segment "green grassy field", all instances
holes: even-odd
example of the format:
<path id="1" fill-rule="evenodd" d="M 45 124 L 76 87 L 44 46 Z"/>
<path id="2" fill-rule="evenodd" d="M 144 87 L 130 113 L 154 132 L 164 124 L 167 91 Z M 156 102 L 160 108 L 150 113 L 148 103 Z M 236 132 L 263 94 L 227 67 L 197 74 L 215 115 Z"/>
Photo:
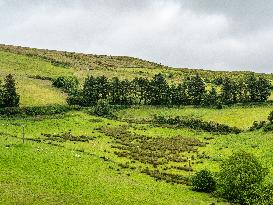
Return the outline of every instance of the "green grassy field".
<path id="1" fill-rule="evenodd" d="M 189 187 L 182 185 L 165 183 L 164 181 L 156 181 L 152 178 L 135 170 L 121 168 L 117 165 L 127 160 L 116 157 L 113 153 L 113 150 L 108 143 L 112 142 L 110 138 L 96 131 L 96 128 L 107 126 L 117 126 L 125 123 L 95 117 L 79 112 L 73 112 L 63 116 L 50 117 L 45 119 L 26 118 L 28 119 L 2 119 L 1 136 L 0 141 L 1 157 L 0 170 L 1 204 L 8 204 L 102 204 L 195 204 L 207 204 L 218 201 L 205 194 L 191 192 Z M 66 132 L 71 129 L 73 134 L 80 135 L 82 134 L 96 137 L 96 139 L 89 142 L 59 142 L 52 146 L 49 141 L 35 142 L 31 140 L 41 138 L 41 133 L 57 133 Z M 21 131 L 20 127 L 13 126 L 11 123 L 24 123 L 26 131 L 26 144 L 22 146 L 20 137 Z M 105 161 L 103 157 L 110 160 Z M 3 125 L 5 123 L 10 125 Z"/>
<path id="2" fill-rule="evenodd" d="M 0 117 L 0 204 L 183 204 L 187 205 L 204 204 L 229 204 L 209 194 L 194 192 L 186 182 L 197 170 L 208 169 L 213 172 L 218 172 L 220 163 L 235 151 L 244 150 L 254 154 L 271 171 L 266 181 L 272 184 L 273 166 L 272 133 L 261 131 L 247 131 L 254 121 L 266 120 L 268 115 L 273 109 L 273 105 L 268 103 L 248 106 L 236 105 L 219 109 L 191 107 L 193 106 L 166 108 L 168 107 L 137 106 L 113 110 L 114 118 L 103 118 L 95 116 L 91 113 L 92 108 L 55 115 Z M 41 51 L 11 50 L 7 51 L 0 45 L 0 76 L 4 76 L 10 73 L 15 75 L 18 91 L 21 96 L 20 106 L 61 105 L 66 105 L 66 94 L 60 90 L 52 87 L 50 80 L 37 79 L 37 76 L 51 78 L 74 75 L 82 81 L 89 73 L 95 76 L 104 75 L 110 77 L 117 76 L 121 78 L 131 79 L 135 77 L 150 77 L 157 73 L 162 72 L 170 82 L 175 82 L 191 73 L 196 71 L 172 69 L 160 65 L 134 58 L 101 56 Z M 206 121 L 212 121 L 240 128 L 244 131 L 239 134 L 214 134 L 207 132 L 185 128 L 165 127 L 159 126 L 151 121 L 154 115 L 169 116 L 194 117 Z M 22 128 L 18 124 L 25 125 L 25 144 L 21 143 Z M 224 75 L 220 72 L 198 71 L 205 75 L 209 72 L 209 76 Z M 173 144 L 177 149 L 184 148 L 177 152 L 172 153 L 169 146 Z M 235 72 L 231 75 L 243 75 Z M 160 148 L 166 145 L 166 151 Z M 148 175 L 147 169 L 153 174 Z M 271 75 L 266 76 L 271 79 Z"/>
<path id="3" fill-rule="evenodd" d="M 140 122 L 144 120 L 151 120 L 154 115 L 171 116 L 181 116 L 198 118 L 202 119 L 206 121 L 214 121 L 219 123 L 237 127 L 244 129 L 248 128 L 252 125 L 254 121 L 259 121 L 266 120 L 269 114 L 273 109 L 273 105 L 256 105 L 254 106 L 245 107 L 241 106 L 235 106 L 229 107 L 222 109 L 202 108 L 190 107 L 191 106 L 173 108 L 155 107 L 134 107 L 127 109 L 119 111 L 116 114 L 120 120 L 127 121 L 134 120 Z"/>

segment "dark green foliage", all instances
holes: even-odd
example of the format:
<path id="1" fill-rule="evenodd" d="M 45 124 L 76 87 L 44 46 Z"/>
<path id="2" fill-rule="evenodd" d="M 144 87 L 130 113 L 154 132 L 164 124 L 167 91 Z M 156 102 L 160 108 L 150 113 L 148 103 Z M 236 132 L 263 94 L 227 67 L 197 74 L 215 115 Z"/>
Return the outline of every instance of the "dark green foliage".
<path id="1" fill-rule="evenodd" d="M 267 124 L 265 124 L 263 129 L 265 132 L 269 132 L 273 131 L 273 124 L 269 123 Z"/>
<path id="2" fill-rule="evenodd" d="M 257 102 L 258 100 L 258 91 L 259 93 L 257 85 L 257 79 L 254 74 L 249 75 L 246 79 L 247 86 L 249 93 L 249 100 L 252 102 Z"/>
<path id="3" fill-rule="evenodd" d="M 219 101 L 219 98 L 215 87 L 212 87 L 210 91 L 207 93 L 203 103 L 205 103 L 203 104 L 209 106 L 213 105 L 217 105 L 219 103 L 218 99 Z"/>
<path id="4" fill-rule="evenodd" d="M 187 94 L 187 89 L 185 84 L 183 83 L 184 84 L 175 85 L 171 85 L 169 93 L 170 97 L 170 104 L 173 105 L 185 105 L 190 104 L 190 100 Z"/>
<path id="5" fill-rule="evenodd" d="M 246 80 L 244 79 L 240 79 L 237 84 L 237 96 L 238 102 L 243 103 L 249 102 L 249 98 L 248 94 L 249 92 L 247 87 Z"/>
<path id="6" fill-rule="evenodd" d="M 121 92 L 120 99 L 120 105 L 131 105 L 133 101 L 132 90 L 132 86 L 131 82 L 127 80 L 123 80 L 122 82 L 121 80 L 121 85 L 120 94 Z"/>
<path id="7" fill-rule="evenodd" d="M 0 100 L 2 100 L 2 102 L 0 102 L 0 106 L 3 107 L 19 107 L 20 96 L 17 93 L 16 88 L 15 81 L 12 75 L 10 74 L 6 76 L 3 87 L 2 88 L 0 91 L 1 93 Z"/>
<path id="8" fill-rule="evenodd" d="M 258 122 L 259 121 L 254 121 L 252 126 L 250 127 L 250 131 L 258 130 L 262 128 L 266 125 L 266 121 L 262 121 Z"/>
<path id="9" fill-rule="evenodd" d="M 269 81 L 262 77 L 261 76 L 258 80 L 257 84 L 258 88 L 258 94 L 260 103 L 261 102 L 265 102 L 267 100 L 271 93 L 271 85 Z"/>
<path id="10" fill-rule="evenodd" d="M 112 83 L 110 85 L 110 93 L 109 93 L 111 97 L 110 98 L 111 105 L 112 104 L 121 104 L 121 93 L 122 85 L 120 81 L 117 77 L 115 77 L 112 79 Z"/>
<path id="11" fill-rule="evenodd" d="M 99 99 L 99 96 L 97 92 L 96 83 L 96 78 L 92 77 L 94 76 L 88 76 L 90 77 L 86 78 L 82 91 L 77 93 L 78 94 L 77 97 L 78 98 L 83 100 L 80 103 L 80 105 L 88 106 L 96 104 L 96 103 Z M 72 96 L 75 98 L 77 96 Z M 67 102 L 71 102 L 71 99 L 70 101 Z"/>
<path id="12" fill-rule="evenodd" d="M 169 86 L 167 82 L 162 74 L 158 74 L 154 76 L 154 77 L 150 82 L 150 86 L 148 92 L 149 92 L 150 104 L 153 105 L 165 105 L 169 104 L 169 98 L 168 100 L 169 94 Z"/>
<path id="13" fill-rule="evenodd" d="M 187 82 L 187 91 L 190 98 L 191 103 L 195 105 L 201 105 L 204 98 L 206 92 L 205 88 L 205 84 L 201 77 L 198 75 L 191 77 Z"/>
<path id="14" fill-rule="evenodd" d="M 53 81 L 52 85 L 55 87 L 60 88 L 69 93 L 74 92 L 77 90 L 78 90 L 79 84 L 79 82 L 77 78 L 73 76 L 63 76 L 59 77 Z"/>
<path id="15" fill-rule="evenodd" d="M 269 81 L 262 77 L 257 78 L 253 73 L 252 75 L 250 75 L 246 78 L 246 82 L 249 94 L 249 101 L 252 102 L 264 102 L 267 100 L 271 93 L 270 91 L 271 85 Z"/>
<path id="16" fill-rule="evenodd" d="M 184 127 L 196 130 L 203 130 L 208 132 L 225 134 L 232 133 L 237 134 L 241 132 L 241 131 L 243 131 L 236 127 L 231 127 L 227 125 L 225 125 L 210 121 L 211 122 L 207 122 L 200 119 L 190 118 L 182 118 L 178 116 L 176 117 L 170 117 L 158 116 L 154 116 L 154 122 L 160 124 L 161 126 L 165 124 L 166 125 L 168 125 L 178 127 Z"/>
<path id="17" fill-rule="evenodd" d="M 268 117 L 268 122 L 264 121 L 259 121 L 261 122 L 254 121 L 252 126 L 250 127 L 250 131 L 257 130 L 259 130 L 263 128 L 263 131 L 267 132 L 272 131 L 273 131 L 273 111 L 271 111 Z"/>
<path id="18" fill-rule="evenodd" d="M 217 89 L 213 85 L 209 92 L 206 91 L 206 85 L 203 79 L 198 75 L 186 78 L 187 80 L 179 84 L 175 84 L 169 85 L 162 74 L 157 74 L 150 80 L 143 78 L 136 78 L 132 81 L 117 79 L 119 78 L 108 79 L 104 76 L 95 77 L 91 76 L 86 79 L 82 90 L 78 90 L 70 94 L 67 100 L 68 104 L 75 104 L 83 106 L 88 106 L 95 105 L 99 99 L 108 99 L 110 104 L 115 105 L 130 105 L 134 104 L 157 105 L 169 106 L 176 105 L 194 105 L 198 106 L 202 105 L 209 106 L 216 106 L 220 108 L 222 104 L 231 105 L 229 104 L 252 102 L 263 102 L 268 99 L 270 92 L 270 84 L 268 80 L 262 78 L 250 77 L 247 79 L 241 79 L 236 81 L 229 78 L 222 78 L 221 93 L 217 93 Z M 259 94 L 252 96 L 252 92 L 253 82 L 249 81 L 254 79 L 255 91 Z"/>
<path id="19" fill-rule="evenodd" d="M 67 103 L 70 105 L 74 105 L 87 106 L 85 102 L 87 101 L 86 97 L 84 97 L 83 92 L 82 90 L 78 90 L 76 91 L 75 91 L 71 93 L 70 92 L 67 99 Z"/>
<path id="20" fill-rule="evenodd" d="M 208 170 L 202 170 L 198 172 L 192 177 L 192 187 L 194 191 L 196 191 L 210 193 L 216 190 L 216 183 L 211 172 Z"/>
<path id="21" fill-rule="evenodd" d="M 231 157 L 224 161 L 221 165 L 218 182 L 218 192 L 220 196 L 227 199 L 231 202 L 234 202 L 242 204 L 253 204 L 253 201 L 257 196 L 253 193 L 258 191 L 258 197 L 263 197 L 259 191 L 262 186 L 265 177 L 268 173 L 268 170 L 264 168 L 261 164 L 256 158 L 256 157 L 251 154 L 242 151 L 240 152 L 234 153 Z"/>
<path id="22" fill-rule="evenodd" d="M 133 91 L 134 99 L 135 104 L 148 104 L 149 100 L 149 92 L 150 84 L 148 79 L 144 78 L 140 77 L 142 78 L 135 78 L 132 82 L 132 87 Z"/>
<path id="23" fill-rule="evenodd" d="M 223 82 L 223 78 L 221 77 L 217 77 L 213 79 L 212 82 L 214 84 L 218 86 L 222 84 Z"/>
<path id="24" fill-rule="evenodd" d="M 225 78 L 223 81 L 221 95 L 221 99 L 223 104 L 228 104 L 226 105 L 237 103 L 237 92 L 238 90 L 236 89 L 237 87 L 236 83 L 229 78 Z"/>
<path id="25" fill-rule="evenodd" d="M 107 116 L 111 114 L 111 108 L 108 101 L 103 99 L 99 99 L 101 100 L 98 100 L 97 104 L 94 109 L 94 114 L 98 115 L 99 116 Z"/>

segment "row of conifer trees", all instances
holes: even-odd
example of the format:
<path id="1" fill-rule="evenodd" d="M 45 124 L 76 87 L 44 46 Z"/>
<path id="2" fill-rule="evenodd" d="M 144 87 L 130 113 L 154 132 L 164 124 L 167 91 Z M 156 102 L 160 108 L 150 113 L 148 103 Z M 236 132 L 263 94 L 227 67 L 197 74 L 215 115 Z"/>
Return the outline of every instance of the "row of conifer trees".
<path id="1" fill-rule="evenodd" d="M 111 105 L 130 105 L 134 104 L 155 105 L 204 105 L 208 106 L 221 105 L 228 105 L 238 103 L 261 102 L 266 102 L 271 93 L 271 85 L 269 81 L 262 77 L 257 77 L 253 74 L 243 78 L 234 80 L 230 78 L 225 78 L 221 85 L 216 85 L 205 83 L 203 79 L 198 75 L 190 77 L 180 83 L 169 84 L 163 74 L 157 74 L 150 80 L 142 77 L 133 79 L 132 81 L 126 80 L 121 80 L 116 77 L 109 79 L 104 76 L 95 77 L 93 76 L 89 76 L 81 89 L 72 89 L 68 98 L 68 103 L 84 106 L 88 106 L 96 104 L 99 99 L 107 99 Z"/>

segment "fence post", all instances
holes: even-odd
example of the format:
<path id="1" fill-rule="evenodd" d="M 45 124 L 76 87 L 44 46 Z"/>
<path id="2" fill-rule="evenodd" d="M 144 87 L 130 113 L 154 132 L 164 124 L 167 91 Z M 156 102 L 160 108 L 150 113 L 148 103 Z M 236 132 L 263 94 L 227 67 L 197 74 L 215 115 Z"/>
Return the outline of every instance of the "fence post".
<path id="1" fill-rule="evenodd" d="M 24 125 L 22 125 L 22 142 L 24 145 L 24 133 L 25 135 L 24 131 L 25 133 L 24 129 Z"/>

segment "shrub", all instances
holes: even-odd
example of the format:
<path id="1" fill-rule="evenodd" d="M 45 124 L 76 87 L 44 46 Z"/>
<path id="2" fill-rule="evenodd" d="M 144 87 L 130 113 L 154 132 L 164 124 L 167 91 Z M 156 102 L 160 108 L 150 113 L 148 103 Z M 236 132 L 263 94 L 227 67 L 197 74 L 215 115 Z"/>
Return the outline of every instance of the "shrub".
<path id="1" fill-rule="evenodd" d="M 216 183 L 211 172 L 208 170 L 201 170 L 194 175 L 192 179 L 192 184 L 193 190 L 201 192 L 211 193 L 211 192 L 215 191 L 216 187 Z"/>
<path id="2" fill-rule="evenodd" d="M 225 198 L 230 201 L 242 204 L 252 204 L 253 198 L 254 198 L 261 197 L 259 189 L 261 189 L 263 180 L 268 173 L 268 170 L 262 167 L 261 163 L 251 154 L 249 154 L 243 151 L 235 153 L 229 158 L 223 162 L 220 169 L 218 185 L 218 192 L 221 197 Z M 255 197 L 254 192 L 258 195 Z"/>
<path id="3" fill-rule="evenodd" d="M 52 85 L 57 88 L 60 88 L 67 92 L 73 92 L 77 90 L 79 85 L 79 82 L 77 78 L 73 76 L 65 76 L 67 77 L 62 76 L 60 77 L 59 77 L 53 81 Z"/>
<path id="4" fill-rule="evenodd" d="M 273 131 L 273 124 L 269 124 L 269 123 L 265 125 L 263 129 L 266 133 L 267 132 Z"/>
<path id="5" fill-rule="evenodd" d="M 201 119 L 190 118 L 184 117 L 186 118 L 182 118 L 178 116 L 174 117 L 154 116 L 154 122 L 162 125 L 167 124 L 165 125 L 170 125 L 180 127 L 184 127 L 189 128 L 195 130 L 201 130 L 209 132 L 220 133 L 224 134 L 233 133 L 237 134 L 241 132 L 242 130 L 236 127 L 231 127 L 227 125 L 221 124 L 215 122 L 209 121 L 209 122 L 201 120 Z"/>
<path id="6" fill-rule="evenodd" d="M 268 117 L 268 122 L 269 120 L 270 124 L 273 124 L 273 111 L 271 111 Z"/>
<path id="7" fill-rule="evenodd" d="M 103 99 L 99 99 L 97 103 L 94 110 L 94 113 L 99 116 L 105 116 L 110 115 L 111 111 L 111 108 L 108 101 Z"/>
<path id="8" fill-rule="evenodd" d="M 264 121 L 259 121 L 261 122 L 255 121 L 254 121 L 252 126 L 250 127 L 250 131 L 259 130 L 264 127 L 266 126 L 266 122 Z"/>

